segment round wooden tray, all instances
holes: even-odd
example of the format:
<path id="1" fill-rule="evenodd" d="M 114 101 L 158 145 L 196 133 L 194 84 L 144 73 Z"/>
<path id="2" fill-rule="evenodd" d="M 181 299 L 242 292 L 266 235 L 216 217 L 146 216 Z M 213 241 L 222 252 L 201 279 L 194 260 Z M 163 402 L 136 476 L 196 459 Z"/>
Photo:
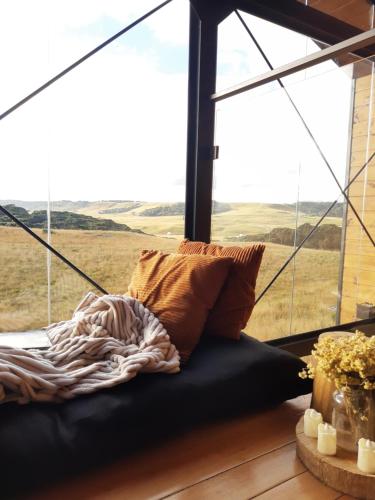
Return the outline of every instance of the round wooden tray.
<path id="1" fill-rule="evenodd" d="M 336 456 L 327 456 L 320 454 L 317 450 L 317 440 L 304 435 L 303 430 L 303 415 L 296 426 L 297 455 L 309 471 L 320 480 L 327 485 L 337 490 L 358 498 L 375 500 L 375 475 L 365 474 L 358 469 L 356 463 L 357 459 L 357 455 L 338 448 Z"/>

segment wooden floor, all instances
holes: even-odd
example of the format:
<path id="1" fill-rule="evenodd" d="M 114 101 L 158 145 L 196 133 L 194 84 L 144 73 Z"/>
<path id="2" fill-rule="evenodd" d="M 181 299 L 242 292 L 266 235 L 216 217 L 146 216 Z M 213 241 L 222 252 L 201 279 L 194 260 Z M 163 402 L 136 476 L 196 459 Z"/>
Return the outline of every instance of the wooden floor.
<path id="1" fill-rule="evenodd" d="M 337 499 L 348 500 L 352 498 L 326 487 L 311 475 L 297 458 L 295 452 L 295 426 L 300 416 L 309 405 L 310 397 L 304 396 L 288 402 L 275 409 L 260 413 L 241 417 L 203 427 L 170 440 L 160 447 L 149 450 L 105 468 L 90 476 L 61 485 L 32 498 L 36 500 L 120 500 L 157 499 L 166 498 L 175 500 L 188 499 L 256 499 L 298 500 L 311 499 L 326 500 Z"/>

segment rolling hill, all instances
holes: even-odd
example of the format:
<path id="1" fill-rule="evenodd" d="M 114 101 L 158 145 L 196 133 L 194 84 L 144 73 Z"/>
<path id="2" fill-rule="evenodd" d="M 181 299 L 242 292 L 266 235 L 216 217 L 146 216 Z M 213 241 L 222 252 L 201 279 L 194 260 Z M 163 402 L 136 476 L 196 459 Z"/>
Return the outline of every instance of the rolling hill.
<path id="1" fill-rule="evenodd" d="M 52 202 L 53 219 L 57 222 L 59 218 L 58 212 L 67 212 L 91 217 L 96 220 L 80 218 L 72 220 L 73 216 L 67 215 L 62 217 L 69 221 L 69 228 L 98 228 L 102 220 L 105 229 L 127 230 L 118 226 L 110 226 L 114 223 L 151 234 L 162 236 L 171 236 L 182 237 L 184 233 L 184 203 L 148 202 L 137 200 L 117 200 L 77 201 L 61 200 Z M 215 201 L 211 227 L 212 239 L 216 241 L 232 240 L 247 235 L 265 235 L 278 228 L 295 228 L 296 221 L 295 204 L 241 203 L 220 203 Z M 327 208 L 328 202 L 307 202 L 299 202 L 298 225 L 309 224 L 314 225 L 319 219 L 320 214 Z M 30 212 L 34 211 L 38 212 L 46 210 L 46 201 L 24 201 L 6 200 L 0 202 L 3 206 L 9 202 Z M 333 224 L 341 228 L 342 222 L 342 205 L 337 207 L 337 211 L 325 218 L 324 224 Z M 43 212 L 42 218 L 46 219 Z"/>
<path id="2" fill-rule="evenodd" d="M 124 231 L 142 233 L 139 229 L 132 230 L 128 225 L 118 223 L 110 219 L 98 219 L 90 216 L 67 211 L 51 211 L 50 216 L 52 229 L 66 229 L 89 230 Z M 36 210 L 30 213 L 24 208 L 11 204 L 4 207 L 30 228 L 36 228 L 47 229 L 47 210 Z M 15 223 L 4 214 L 0 213 L 0 226 L 15 226 Z"/>

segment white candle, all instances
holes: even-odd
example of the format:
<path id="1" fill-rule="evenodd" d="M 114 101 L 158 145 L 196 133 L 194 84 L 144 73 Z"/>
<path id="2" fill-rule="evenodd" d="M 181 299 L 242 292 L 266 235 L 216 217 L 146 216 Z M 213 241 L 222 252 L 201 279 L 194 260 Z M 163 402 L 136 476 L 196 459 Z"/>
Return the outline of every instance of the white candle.
<path id="1" fill-rule="evenodd" d="M 309 437 L 317 438 L 318 436 L 318 425 L 323 421 L 321 413 L 320 413 L 313 409 L 307 409 L 306 411 L 305 409 L 304 420 L 304 434 Z"/>
<path id="2" fill-rule="evenodd" d="M 326 455 L 336 455 L 336 429 L 327 423 L 320 423 L 318 426 L 318 437 L 317 448 L 320 453 Z"/>
<path id="3" fill-rule="evenodd" d="M 363 472 L 370 474 L 375 474 L 375 442 L 361 438 L 358 442 L 358 455 L 357 464 L 359 469 Z"/>

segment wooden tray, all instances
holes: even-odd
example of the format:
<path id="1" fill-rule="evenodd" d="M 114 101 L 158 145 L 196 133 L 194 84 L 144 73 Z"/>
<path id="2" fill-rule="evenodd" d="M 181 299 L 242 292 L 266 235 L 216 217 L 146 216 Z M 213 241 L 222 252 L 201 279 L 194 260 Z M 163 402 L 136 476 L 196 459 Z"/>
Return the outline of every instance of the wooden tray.
<path id="1" fill-rule="evenodd" d="M 317 450 L 317 439 L 306 437 L 303 432 L 303 415 L 296 426 L 297 455 L 309 471 L 320 480 L 327 485 L 337 490 L 357 498 L 375 500 L 375 475 L 364 474 L 356 467 L 357 455 L 338 448 L 336 457 L 321 455 Z"/>

